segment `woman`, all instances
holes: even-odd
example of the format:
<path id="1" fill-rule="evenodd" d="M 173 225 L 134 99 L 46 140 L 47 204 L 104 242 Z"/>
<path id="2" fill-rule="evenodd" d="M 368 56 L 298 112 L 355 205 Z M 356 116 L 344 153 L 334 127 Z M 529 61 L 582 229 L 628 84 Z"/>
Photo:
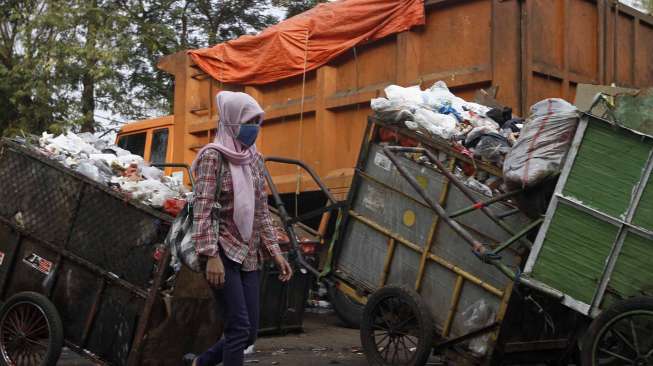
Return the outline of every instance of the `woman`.
<path id="1" fill-rule="evenodd" d="M 185 356 L 185 364 L 196 366 L 213 366 L 223 362 L 225 366 L 243 366 L 243 351 L 254 342 L 258 330 L 259 310 L 259 268 L 264 256 L 271 256 L 281 272 L 280 279 L 285 282 L 291 278 L 292 270 L 279 248 L 268 208 L 264 174 L 264 163 L 254 144 L 258 134 L 264 113 L 255 100 L 248 94 L 224 91 L 216 97 L 219 115 L 218 132 L 214 143 L 208 144 L 199 152 L 191 170 L 196 174 L 193 237 L 198 254 L 206 260 L 206 277 L 223 312 L 225 324 L 224 337 L 210 349 L 197 357 L 190 355 Z M 219 233 L 214 232 L 211 217 L 214 205 L 219 203 Z M 217 184 L 221 184 L 221 191 L 216 203 Z"/>

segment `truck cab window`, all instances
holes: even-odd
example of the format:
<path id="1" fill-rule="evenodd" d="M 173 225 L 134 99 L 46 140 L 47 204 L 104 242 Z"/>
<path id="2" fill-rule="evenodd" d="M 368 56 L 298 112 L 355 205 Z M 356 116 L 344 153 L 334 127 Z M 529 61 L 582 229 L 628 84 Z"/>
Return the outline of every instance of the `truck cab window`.
<path id="1" fill-rule="evenodd" d="M 152 141 L 151 147 L 150 158 L 151 163 L 165 163 L 167 152 L 169 131 L 167 127 L 162 129 L 158 129 L 153 132 Z"/>
<path id="2" fill-rule="evenodd" d="M 146 132 L 141 132 L 143 133 L 139 133 L 121 136 L 118 141 L 118 146 L 121 148 L 129 151 L 133 154 L 141 156 L 144 156 L 146 139 Z"/>

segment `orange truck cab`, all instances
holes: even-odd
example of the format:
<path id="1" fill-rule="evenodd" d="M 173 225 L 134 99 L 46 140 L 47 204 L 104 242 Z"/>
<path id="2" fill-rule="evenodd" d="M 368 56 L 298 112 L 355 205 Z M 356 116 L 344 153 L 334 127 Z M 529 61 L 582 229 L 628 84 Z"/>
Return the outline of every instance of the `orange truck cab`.
<path id="1" fill-rule="evenodd" d="M 172 161 L 173 155 L 174 117 L 173 115 L 161 117 L 129 123 L 122 127 L 118 133 L 116 140 L 116 144 L 120 147 L 129 151 L 134 154 L 142 156 L 146 162 L 155 164 L 168 163 Z M 171 169 L 167 168 L 165 172 L 168 175 L 181 173 L 172 173 Z"/>

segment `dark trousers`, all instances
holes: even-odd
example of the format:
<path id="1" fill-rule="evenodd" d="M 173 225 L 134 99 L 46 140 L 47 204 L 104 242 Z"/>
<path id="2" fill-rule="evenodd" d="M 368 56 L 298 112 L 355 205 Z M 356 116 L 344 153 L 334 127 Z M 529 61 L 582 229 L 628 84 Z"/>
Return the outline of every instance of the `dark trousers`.
<path id="1" fill-rule="evenodd" d="M 241 270 L 241 265 L 221 255 L 225 270 L 225 283 L 222 289 L 213 289 L 213 293 L 223 312 L 225 324 L 224 333 L 222 339 L 208 350 L 198 357 L 198 366 L 214 366 L 223 362 L 224 366 L 242 366 L 244 361 L 243 351 L 255 342 L 258 330 L 259 316 L 259 291 L 260 271 L 245 272 Z"/>

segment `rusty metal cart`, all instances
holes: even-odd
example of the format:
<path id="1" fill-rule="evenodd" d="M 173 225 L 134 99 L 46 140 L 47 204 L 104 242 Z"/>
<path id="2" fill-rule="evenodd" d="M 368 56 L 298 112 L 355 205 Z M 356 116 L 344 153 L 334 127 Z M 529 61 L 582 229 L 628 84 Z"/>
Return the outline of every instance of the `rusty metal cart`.
<path id="1" fill-rule="evenodd" d="M 370 363 L 382 365 L 423 365 L 432 352 L 442 352 L 474 364 L 562 363 L 577 355 L 577 340 L 584 334 L 592 348 L 583 347 L 584 365 L 619 364 L 626 358 L 615 351 L 632 351 L 618 331 L 592 330 L 602 323 L 611 330 L 614 324 L 603 319 L 614 313 L 627 317 L 622 310 L 606 311 L 585 331 L 590 319 L 608 306 L 597 293 L 604 292 L 616 262 L 627 262 L 623 265 L 628 274 L 621 280 L 630 286 L 615 298 L 621 300 L 635 296 L 651 296 L 653 265 L 645 247 L 651 248 L 651 198 L 642 198 L 639 227 L 632 222 L 637 200 L 652 193 L 642 193 L 650 175 L 652 143 L 650 137 L 625 137 L 618 131 L 611 141 L 640 141 L 632 169 L 632 185 L 619 188 L 623 198 L 633 198 L 625 218 L 599 214 L 587 208 L 589 220 L 598 215 L 615 227 L 601 254 L 590 255 L 594 241 L 604 233 L 581 219 L 575 221 L 563 215 L 579 214 L 582 204 L 569 198 L 562 209 L 558 209 L 571 172 L 581 171 L 575 187 L 617 176 L 615 168 L 598 175 L 590 168 L 582 146 L 595 154 L 595 161 L 613 161 L 600 155 L 615 155 L 585 132 L 607 127 L 598 119 L 586 116 L 579 127 L 575 142 L 547 214 L 534 220 L 526 218 L 508 199 L 536 196 L 533 192 L 512 192 L 489 199 L 468 188 L 452 171 L 457 162 L 474 165 L 485 174 L 502 175 L 498 168 L 471 160 L 445 143 L 424 138 L 409 131 L 392 127 L 374 119 L 369 120 L 333 259 L 333 279 L 339 293 L 350 298 L 349 308 L 363 307 L 360 323 L 362 343 Z M 632 328 L 633 333 L 642 331 L 639 342 L 653 342 L 653 310 L 650 297 L 624 303 L 644 325 Z M 653 344 L 641 343 L 648 353 L 639 350 L 634 365 L 650 365 Z M 618 255 L 625 236 L 633 243 L 629 255 Z M 595 307 L 579 304 L 578 288 Z M 596 235 L 573 234 L 574 229 L 597 230 Z M 390 144 L 380 141 L 389 131 L 396 137 Z M 547 241 L 572 244 L 558 249 Z M 521 270 L 531 248 L 530 259 L 523 275 Z M 585 190 L 586 196 L 601 200 L 601 196 Z M 592 283 L 598 288 L 596 294 L 586 286 Z M 613 342 L 606 347 L 600 342 Z M 535 245 L 530 241 L 537 234 Z"/>
<path id="2" fill-rule="evenodd" d="M 0 267 L 0 296 L 4 302 L 0 314 L 0 363 L 8 365 L 54 365 L 64 345 L 91 358 L 113 364 L 139 364 L 145 336 L 156 305 L 162 304 L 162 295 L 159 290 L 165 281 L 168 255 L 160 246 L 168 230 L 171 218 L 144 205 L 127 201 L 117 193 L 16 142 L 3 139 L 0 145 Z"/>

